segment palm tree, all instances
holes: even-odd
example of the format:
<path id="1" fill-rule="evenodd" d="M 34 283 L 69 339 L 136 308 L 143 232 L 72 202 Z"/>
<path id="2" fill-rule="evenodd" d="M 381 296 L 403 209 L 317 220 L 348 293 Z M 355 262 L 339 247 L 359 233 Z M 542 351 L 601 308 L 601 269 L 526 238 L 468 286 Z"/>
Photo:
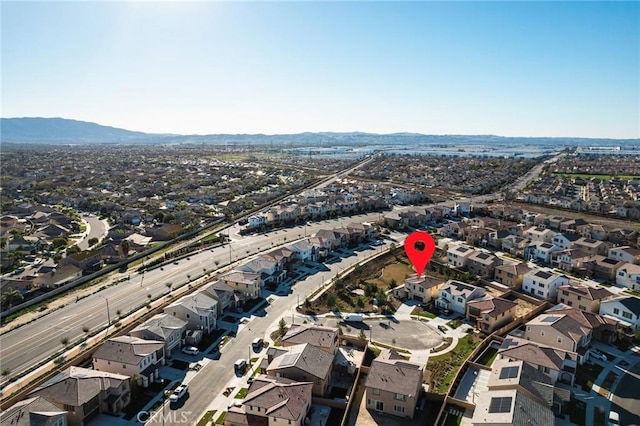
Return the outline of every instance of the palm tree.
<path id="1" fill-rule="evenodd" d="M 23 300 L 23 296 L 17 290 L 13 289 L 3 292 L 3 293 L 0 299 L 2 306 L 6 306 L 10 307 L 14 306 L 15 303 L 17 300 L 18 304 Z"/>

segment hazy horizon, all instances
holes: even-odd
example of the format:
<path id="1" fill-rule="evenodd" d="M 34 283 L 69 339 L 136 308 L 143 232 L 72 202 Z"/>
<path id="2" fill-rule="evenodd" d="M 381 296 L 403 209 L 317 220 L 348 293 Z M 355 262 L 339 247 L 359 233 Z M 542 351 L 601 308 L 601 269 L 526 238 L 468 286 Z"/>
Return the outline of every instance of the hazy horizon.
<path id="1" fill-rule="evenodd" d="M 310 132 L 417 133 L 427 135 L 496 135 L 506 137 L 557 137 L 607 139 L 640 139 L 640 2 L 126 2 L 3 2 L 2 6 L 2 108 L 4 117 L 60 117 L 148 133 L 169 133 L 185 135 L 230 134 L 292 134 Z"/>

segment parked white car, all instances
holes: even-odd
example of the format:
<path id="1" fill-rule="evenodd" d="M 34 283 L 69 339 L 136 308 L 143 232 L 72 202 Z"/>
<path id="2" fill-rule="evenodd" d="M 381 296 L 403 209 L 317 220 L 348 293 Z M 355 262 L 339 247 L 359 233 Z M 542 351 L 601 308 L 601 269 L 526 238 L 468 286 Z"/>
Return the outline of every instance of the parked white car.
<path id="1" fill-rule="evenodd" d="M 198 348 L 191 346 L 186 347 L 182 348 L 182 353 L 190 355 L 198 355 L 199 353 L 199 352 Z"/>
<path id="2" fill-rule="evenodd" d="M 171 395 L 170 394 L 169 400 L 171 403 L 175 403 L 179 401 L 183 396 L 187 394 L 188 390 L 188 386 L 185 384 L 181 384 L 175 389 Z"/>

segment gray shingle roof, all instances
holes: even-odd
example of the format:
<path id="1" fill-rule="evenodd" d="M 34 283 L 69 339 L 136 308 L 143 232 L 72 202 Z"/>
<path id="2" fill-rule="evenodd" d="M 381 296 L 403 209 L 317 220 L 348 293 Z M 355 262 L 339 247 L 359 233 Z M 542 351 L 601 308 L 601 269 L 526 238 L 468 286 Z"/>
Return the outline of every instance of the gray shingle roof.
<path id="1" fill-rule="evenodd" d="M 416 393 L 420 387 L 423 377 L 423 369 L 420 365 L 399 359 L 394 359 L 393 352 L 385 350 L 381 356 L 373 360 L 365 385 L 366 387 L 416 397 Z M 383 354 L 388 351 L 387 357 Z"/>

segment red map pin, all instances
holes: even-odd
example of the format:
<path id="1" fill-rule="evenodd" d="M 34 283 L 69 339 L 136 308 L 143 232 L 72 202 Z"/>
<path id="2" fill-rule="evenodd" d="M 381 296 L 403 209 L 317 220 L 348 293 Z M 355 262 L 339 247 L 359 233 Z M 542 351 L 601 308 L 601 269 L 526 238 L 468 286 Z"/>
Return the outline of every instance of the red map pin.
<path id="1" fill-rule="evenodd" d="M 435 251 L 435 242 L 429 233 L 422 231 L 415 231 L 405 239 L 404 248 L 407 255 L 416 270 L 418 277 L 420 277 L 426 266 L 429 262 Z"/>

